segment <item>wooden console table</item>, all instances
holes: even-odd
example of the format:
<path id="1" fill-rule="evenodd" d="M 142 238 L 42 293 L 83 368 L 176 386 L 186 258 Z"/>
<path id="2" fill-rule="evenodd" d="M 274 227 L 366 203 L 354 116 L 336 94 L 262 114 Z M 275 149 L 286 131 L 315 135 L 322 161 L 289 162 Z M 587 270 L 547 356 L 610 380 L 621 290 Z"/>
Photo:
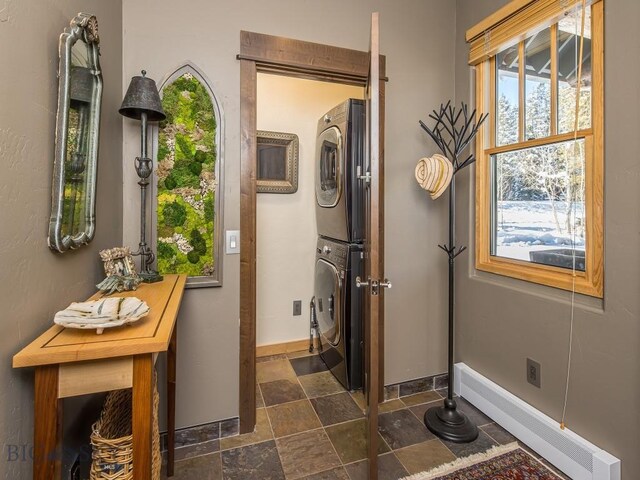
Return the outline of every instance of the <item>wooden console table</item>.
<path id="1" fill-rule="evenodd" d="M 118 296 L 134 296 L 146 301 L 150 308 L 150 314 L 131 325 L 106 330 L 99 336 L 93 330 L 66 329 L 56 324 L 13 357 L 13 367 L 35 367 L 35 413 L 33 478 L 39 480 L 60 479 L 62 451 L 62 402 L 64 398 L 125 388 L 133 388 L 132 420 L 134 469 L 133 476 L 136 480 L 151 479 L 152 411 L 154 365 L 158 352 L 167 352 L 168 438 L 168 475 L 173 476 L 175 436 L 175 402 L 177 317 L 186 281 L 186 275 L 166 275 L 162 282 L 140 285 L 135 292 L 124 292 Z M 90 298 L 100 298 L 100 293 Z"/>

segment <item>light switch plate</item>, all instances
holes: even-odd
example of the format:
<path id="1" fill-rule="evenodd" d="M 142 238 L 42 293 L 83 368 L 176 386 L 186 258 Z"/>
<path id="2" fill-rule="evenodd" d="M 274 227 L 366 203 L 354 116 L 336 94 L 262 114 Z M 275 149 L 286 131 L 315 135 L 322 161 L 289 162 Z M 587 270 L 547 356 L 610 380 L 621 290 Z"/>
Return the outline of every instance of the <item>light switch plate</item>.
<path id="1" fill-rule="evenodd" d="M 226 254 L 240 254 L 240 230 L 228 230 L 224 233 L 226 233 L 225 250 Z"/>

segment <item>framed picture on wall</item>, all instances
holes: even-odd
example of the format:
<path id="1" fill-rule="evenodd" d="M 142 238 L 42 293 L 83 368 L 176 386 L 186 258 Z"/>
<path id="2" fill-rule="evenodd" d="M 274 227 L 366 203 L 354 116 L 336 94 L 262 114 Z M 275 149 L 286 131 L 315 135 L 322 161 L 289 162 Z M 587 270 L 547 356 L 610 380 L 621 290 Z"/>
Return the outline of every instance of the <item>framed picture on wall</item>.
<path id="1" fill-rule="evenodd" d="M 257 193 L 266 193 L 291 194 L 296 192 L 298 188 L 298 180 L 299 142 L 297 134 L 266 131 L 258 131 L 257 132 Z"/>

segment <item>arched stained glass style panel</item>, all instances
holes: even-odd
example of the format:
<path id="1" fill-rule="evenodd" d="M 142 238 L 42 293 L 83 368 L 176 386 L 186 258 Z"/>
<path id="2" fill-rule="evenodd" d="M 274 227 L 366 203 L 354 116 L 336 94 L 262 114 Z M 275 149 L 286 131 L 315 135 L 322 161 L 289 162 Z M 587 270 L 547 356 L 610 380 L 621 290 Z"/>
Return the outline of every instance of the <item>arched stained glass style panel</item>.
<path id="1" fill-rule="evenodd" d="M 192 66 L 185 66 L 175 72 L 163 85 L 161 91 L 163 107 L 167 117 L 159 126 L 157 140 L 157 153 L 156 190 L 157 206 L 156 213 L 157 265 L 161 274 L 179 273 L 189 275 L 188 286 L 221 286 L 221 188 L 220 169 L 221 112 L 211 89 L 201 75 Z"/>

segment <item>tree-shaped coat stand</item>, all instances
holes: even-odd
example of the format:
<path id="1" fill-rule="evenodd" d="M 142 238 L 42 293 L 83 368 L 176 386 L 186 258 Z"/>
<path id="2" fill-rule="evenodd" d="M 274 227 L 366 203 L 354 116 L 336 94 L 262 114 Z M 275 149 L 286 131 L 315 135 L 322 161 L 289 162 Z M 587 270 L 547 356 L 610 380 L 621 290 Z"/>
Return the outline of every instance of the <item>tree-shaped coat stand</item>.
<path id="1" fill-rule="evenodd" d="M 434 110 L 429 116 L 436 124 L 431 128 L 421 121 L 419 123 L 432 139 L 441 152 L 429 158 L 421 159 L 416 168 L 416 177 L 421 186 L 431 192 L 433 200 L 443 193 L 450 180 L 449 199 L 449 244 L 437 245 L 447 254 L 449 267 L 448 276 L 449 285 L 448 314 L 449 329 L 448 336 L 448 393 L 443 406 L 431 408 L 425 412 L 424 421 L 428 429 L 439 437 L 453 442 L 462 443 L 471 442 L 478 437 L 478 428 L 459 410 L 453 397 L 454 365 L 454 311 L 455 293 L 454 270 L 456 257 L 466 250 L 465 246 L 457 247 L 455 241 L 455 178 L 457 173 L 475 161 L 475 154 L 468 154 L 463 161 L 463 154 L 477 133 L 480 126 L 486 119 L 488 115 L 481 115 L 476 120 L 476 110 L 469 114 L 468 107 L 463 103 L 458 110 L 449 102 L 445 105 L 441 105 L 439 111 Z"/>

